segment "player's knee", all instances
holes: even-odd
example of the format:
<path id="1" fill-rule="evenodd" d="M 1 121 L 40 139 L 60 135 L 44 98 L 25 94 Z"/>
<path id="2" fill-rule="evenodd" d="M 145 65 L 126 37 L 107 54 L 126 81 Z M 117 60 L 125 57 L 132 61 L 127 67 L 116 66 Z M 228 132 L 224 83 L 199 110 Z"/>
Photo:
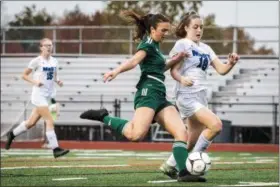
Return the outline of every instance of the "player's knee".
<path id="1" fill-rule="evenodd" d="M 217 134 L 221 133 L 222 129 L 222 124 L 221 120 L 217 120 L 213 126 L 212 131 L 216 134 Z"/>
<path id="2" fill-rule="evenodd" d="M 136 142 L 141 141 L 144 137 L 143 133 L 142 133 L 136 132 L 138 133 L 133 133 L 131 137 L 131 141 L 135 141 Z"/>

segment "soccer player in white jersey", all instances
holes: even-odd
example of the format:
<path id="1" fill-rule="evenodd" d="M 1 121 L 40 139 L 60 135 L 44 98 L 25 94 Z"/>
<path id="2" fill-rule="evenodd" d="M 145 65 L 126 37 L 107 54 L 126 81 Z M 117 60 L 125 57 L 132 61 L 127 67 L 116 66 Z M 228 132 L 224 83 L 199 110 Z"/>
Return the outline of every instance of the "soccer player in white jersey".
<path id="1" fill-rule="evenodd" d="M 50 104 L 51 98 L 54 98 L 56 93 L 55 86 L 56 82 L 60 87 L 63 86 L 63 81 L 59 80 L 58 73 L 58 62 L 55 58 L 51 56 L 53 45 L 51 39 L 45 38 L 40 41 L 40 50 L 41 52 L 39 56 L 35 58 L 30 61 L 28 67 L 24 71 L 22 77 L 24 80 L 32 84 L 33 86 L 31 97 L 31 103 L 35 106 L 30 116 L 27 120 L 20 123 L 21 124 L 7 134 L 7 138 L 6 149 L 9 149 L 14 138 L 29 129 L 36 125 L 41 116 L 46 123 L 46 136 L 53 151 L 54 158 L 67 154 L 70 150 L 66 150 L 59 147 L 55 131 L 54 130 L 54 122 L 48 105 Z M 33 78 L 30 78 L 29 75 L 33 70 Z"/>
<path id="2" fill-rule="evenodd" d="M 188 142 L 187 149 L 194 152 L 201 151 L 205 151 L 212 141 L 222 130 L 222 123 L 218 116 L 215 115 L 212 111 L 208 109 L 207 94 L 207 88 L 206 71 L 210 65 L 221 75 L 227 74 L 234 66 L 240 57 L 235 53 L 230 53 L 226 64 L 222 63 L 210 46 L 200 41 L 203 33 L 203 22 L 199 15 L 192 11 L 184 15 L 176 29 L 176 35 L 179 39 L 170 52 L 171 57 L 180 52 L 184 52 L 189 54 L 189 57 L 184 59 L 181 63 L 176 64 L 171 70 L 171 75 L 176 81 L 175 91 L 176 103 L 182 118 L 187 125 L 188 133 Z M 173 154 L 162 164 L 160 168 L 161 171 L 172 178 L 176 176 L 176 163 Z"/>

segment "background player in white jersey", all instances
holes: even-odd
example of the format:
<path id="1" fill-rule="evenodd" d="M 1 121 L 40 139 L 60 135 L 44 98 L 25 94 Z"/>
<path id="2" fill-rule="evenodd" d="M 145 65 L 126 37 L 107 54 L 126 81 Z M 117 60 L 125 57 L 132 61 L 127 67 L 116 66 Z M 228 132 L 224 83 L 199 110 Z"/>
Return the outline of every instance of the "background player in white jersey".
<path id="1" fill-rule="evenodd" d="M 185 58 L 182 62 L 175 65 L 171 70 L 172 77 L 177 81 L 176 83 L 175 90 L 176 104 L 185 123 L 188 129 L 188 142 L 187 149 L 194 152 L 199 151 L 205 151 L 212 141 L 222 130 L 222 123 L 218 116 L 215 115 L 212 111 L 208 109 L 207 94 L 207 88 L 206 71 L 210 64 L 221 75 L 225 75 L 231 70 L 240 57 L 235 53 L 229 54 L 228 61 L 226 64 L 222 63 L 211 48 L 211 47 L 200 41 L 203 33 L 203 22 L 199 15 L 194 12 L 190 12 L 185 14 L 176 29 L 176 36 L 180 38 L 170 52 L 170 57 L 180 52 L 185 52 L 191 55 L 187 58 Z M 176 162 L 172 154 L 169 158 L 160 168 L 164 173 L 172 177 L 176 175 Z"/>
<path id="2" fill-rule="evenodd" d="M 52 42 L 49 38 L 45 38 L 40 41 L 40 50 L 41 52 L 39 56 L 31 60 L 28 66 L 23 73 L 22 78 L 33 85 L 31 97 L 31 102 L 35 107 L 32 111 L 31 115 L 27 120 L 20 123 L 21 124 L 7 134 L 7 138 L 6 149 L 9 149 L 14 138 L 29 129 L 36 125 L 41 116 L 46 123 L 46 136 L 49 142 L 49 144 L 53 150 L 53 154 L 55 158 L 67 154 L 70 150 L 65 150 L 59 147 L 56 135 L 54 129 L 54 121 L 48 107 L 51 99 L 55 97 L 56 92 L 54 83 L 57 83 L 60 87 L 63 86 L 63 82 L 58 78 L 58 62 L 51 54 L 53 47 Z M 28 76 L 33 70 L 33 79 Z"/>

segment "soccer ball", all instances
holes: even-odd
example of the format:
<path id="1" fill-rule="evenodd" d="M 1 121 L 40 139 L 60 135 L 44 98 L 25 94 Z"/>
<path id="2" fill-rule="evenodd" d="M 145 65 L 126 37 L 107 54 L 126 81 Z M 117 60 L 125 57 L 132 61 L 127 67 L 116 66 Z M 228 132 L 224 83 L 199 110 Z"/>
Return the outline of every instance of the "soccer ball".
<path id="1" fill-rule="evenodd" d="M 188 171 L 193 175 L 202 175 L 206 173 L 210 168 L 211 164 L 211 162 L 210 158 L 207 153 L 203 152 L 194 152 L 190 153 L 186 161 L 186 166 Z"/>

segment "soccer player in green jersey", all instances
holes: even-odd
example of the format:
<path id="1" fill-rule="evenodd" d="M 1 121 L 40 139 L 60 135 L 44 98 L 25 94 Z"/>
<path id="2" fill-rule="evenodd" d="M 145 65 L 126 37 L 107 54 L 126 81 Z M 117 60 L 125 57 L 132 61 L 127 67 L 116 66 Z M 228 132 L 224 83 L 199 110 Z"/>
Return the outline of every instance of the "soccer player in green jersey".
<path id="1" fill-rule="evenodd" d="M 160 14 L 148 14 L 144 16 L 141 16 L 131 11 L 124 11 L 123 14 L 125 18 L 130 18 L 136 26 L 136 35 L 134 39 L 140 39 L 141 41 L 137 48 L 137 52 L 127 62 L 123 63 L 115 69 L 104 74 L 104 82 L 113 80 L 120 73 L 133 69 L 139 64 L 141 71 L 141 78 L 136 86 L 137 90 L 134 100 L 135 115 L 131 121 L 109 116 L 107 109 L 93 110 L 88 110 L 82 113 L 80 117 L 83 119 L 97 120 L 102 122 L 126 137 L 128 139 L 132 141 L 138 141 L 144 138 L 148 131 L 150 126 L 154 120 L 165 127 L 165 128 L 175 139 L 173 146 L 173 153 L 179 168 L 178 181 L 195 182 L 199 181 L 204 182 L 205 178 L 190 175 L 186 168 L 186 164 L 185 163 L 188 155 L 186 141 L 187 143 L 187 131 L 184 124 L 179 115 L 174 105 L 166 100 L 166 88 L 164 82 L 165 77 L 164 72 L 175 64 L 178 63 L 188 55 L 183 52 L 179 53 L 172 58 L 169 62 L 165 63 L 165 58 L 160 50 L 159 44 L 166 36 L 170 29 L 170 21 L 164 16 Z"/>

